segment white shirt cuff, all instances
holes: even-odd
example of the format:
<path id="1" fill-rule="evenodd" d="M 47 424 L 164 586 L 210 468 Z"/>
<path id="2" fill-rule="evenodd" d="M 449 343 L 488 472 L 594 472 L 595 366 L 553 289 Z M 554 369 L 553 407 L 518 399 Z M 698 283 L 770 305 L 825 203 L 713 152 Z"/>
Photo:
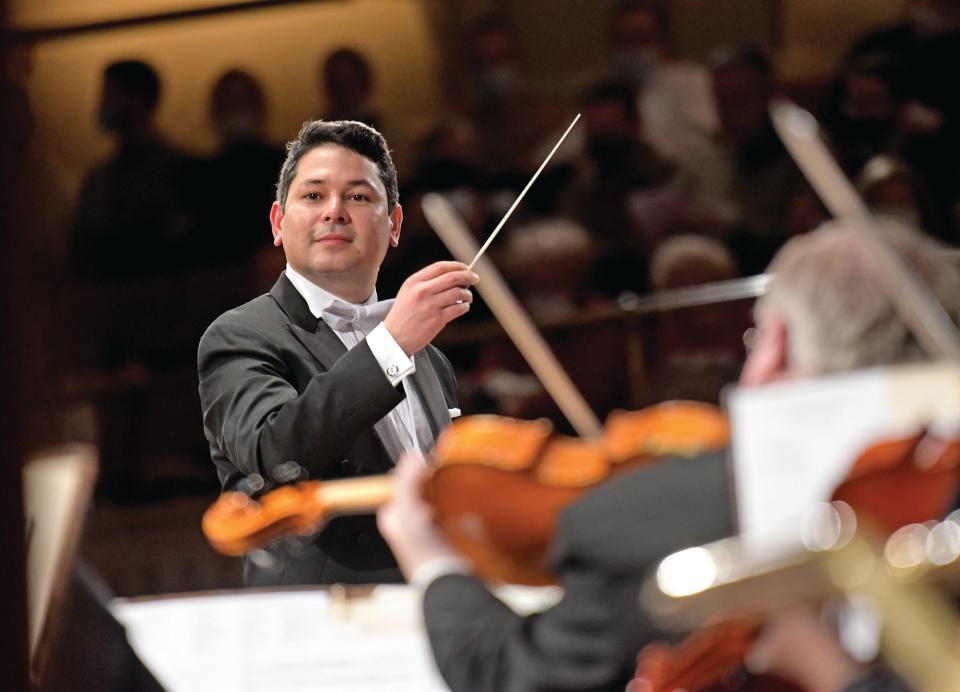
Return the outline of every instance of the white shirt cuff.
<path id="1" fill-rule="evenodd" d="M 367 335 L 366 341 L 379 365 L 390 382 L 391 386 L 395 386 L 407 376 L 415 372 L 415 365 L 413 359 L 408 357 L 389 332 L 382 322 Z"/>
<path id="2" fill-rule="evenodd" d="M 452 574 L 471 574 L 470 564 L 464 559 L 456 557 L 437 557 L 422 564 L 414 571 L 409 580 L 409 585 L 424 592 L 432 582 L 441 577 Z"/>

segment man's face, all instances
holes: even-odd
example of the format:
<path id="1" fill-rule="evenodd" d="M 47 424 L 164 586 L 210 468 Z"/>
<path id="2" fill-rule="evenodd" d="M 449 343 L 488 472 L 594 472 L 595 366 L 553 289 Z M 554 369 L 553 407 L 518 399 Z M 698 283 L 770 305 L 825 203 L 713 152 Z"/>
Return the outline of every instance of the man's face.
<path id="1" fill-rule="evenodd" d="M 897 115 L 898 107 L 895 97 L 888 84 L 878 77 L 865 73 L 855 73 L 848 76 L 844 86 L 843 109 L 848 118 L 856 121 L 879 122 L 892 122 Z"/>
<path id="2" fill-rule="evenodd" d="M 311 150 L 301 158 L 288 192 L 285 210 L 276 202 L 270 212 L 274 243 L 283 246 L 287 260 L 294 269 L 315 283 L 346 299 L 358 302 L 365 300 L 373 290 L 379 268 L 389 245 L 397 246 L 403 213 L 398 205 L 389 213 L 385 188 L 372 161 L 348 148 L 326 143 Z"/>
<path id="3" fill-rule="evenodd" d="M 101 127 L 109 132 L 124 134 L 134 125 L 138 114 L 142 109 L 136 98 L 130 95 L 117 80 L 109 78 L 105 78 L 103 85 L 98 115 Z"/>

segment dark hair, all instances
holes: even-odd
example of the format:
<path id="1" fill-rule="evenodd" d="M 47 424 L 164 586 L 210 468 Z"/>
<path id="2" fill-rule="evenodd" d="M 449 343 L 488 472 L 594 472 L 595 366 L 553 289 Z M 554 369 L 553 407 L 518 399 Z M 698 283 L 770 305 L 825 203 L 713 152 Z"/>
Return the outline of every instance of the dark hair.
<path id="1" fill-rule="evenodd" d="M 668 11 L 664 3 L 660 0 L 619 0 L 610 7 L 606 16 L 606 33 L 609 38 L 618 38 L 619 22 L 625 15 L 635 13 L 645 13 L 653 16 L 657 24 L 659 33 L 663 40 L 667 40 L 670 28 Z"/>
<path id="2" fill-rule="evenodd" d="M 112 63 L 106 69 L 104 75 L 106 79 L 114 82 L 121 87 L 126 94 L 140 98 L 148 108 L 153 108 L 159 99 L 160 91 L 160 81 L 155 71 L 145 62 L 138 60 L 126 60 Z"/>
<path id="3" fill-rule="evenodd" d="M 216 113 L 222 109 L 223 101 L 231 95 L 229 90 L 239 88 L 244 90 L 246 96 L 261 110 L 266 110 L 266 100 L 262 86 L 254 76 L 248 72 L 235 68 L 227 71 L 220 76 L 215 83 L 211 92 L 211 102 L 212 110 Z"/>
<path id="4" fill-rule="evenodd" d="M 296 139 L 287 143 L 287 155 L 281 169 L 277 187 L 277 200 L 284 209 L 289 189 L 295 176 L 299 162 L 303 156 L 316 147 L 327 144 L 332 144 L 349 149 L 367 158 L 377 166 L 379 177 L 383 184 L 387 194 L 388 210 L 392 211 L 399 201 L 397 174 L 389 149 L 383 135 L 373 128 L 360 122 L 343 120 L 333 121 L 315 120 L 304 123 Z"/>
<path id="5" fill-rule="evenodd" d="M 512 36 L 513 31 L 509 21 L 505 16 L 497 13 L 491 13 L 480 17 L 473 22 L 467 29 L 466 36 L 469 39 L 473 39 L 490 34 L 504 34 Z"/>
<path id="6" fill-rule="evenodd" d="M 854 76 L 879 79 L 886 87 L 895 101 L 901 101 L 904 97 L 907 77 L 901 64 L 892 53 L 885 51 L 878 51 L 860 54 L 848 61 L 844 66 L 841 72 L 841 79 Z"/>
<path id="7" fill-rule="evenodd" d="M 723 70 L 735 68 L 744 68 L 752 70 L 766 78 L 773 78 L 773 67 L 769 58 L 766 53 L 756 46 L 749 44 L 731 44 L 721 46 L 713 50 L 709 55 L 706 62 L 711 71 L 715 73 Z"/>
<path id="8" fill-rule="evenodd" d="M 594 85 L 582 93 L 579 101 L 583 108 L 595 105 L 613 103 L 617 104 L 625 116 L 633 123 L 638 123 L 640 119 L 635 90 L 629 85 L 617 80 L 605 80 Z"/>
<path id="9" fill-rule="evenodd" d="M 340 65 L 347 65 L 355 69 L 359 77 L 365 85 L 371 85 L 373 80 L 373 74 L 369 63 L 365 57 L 359 52 L 350 48 L 343 47 L 335 50 L 328 55 L 323 62 L 322 67 L 323 78 L 325 82 L 330 80 L 332 71 Z"/>

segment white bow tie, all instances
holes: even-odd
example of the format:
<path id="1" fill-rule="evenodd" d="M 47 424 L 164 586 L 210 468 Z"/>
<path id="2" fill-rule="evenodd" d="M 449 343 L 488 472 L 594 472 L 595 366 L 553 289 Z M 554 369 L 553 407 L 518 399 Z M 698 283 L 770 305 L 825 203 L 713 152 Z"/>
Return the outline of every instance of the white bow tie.
<path id="1" fill-rule="evenodd" d="M 394 299 L 389 299 L 366 305 L 355 305 L 340 300 L 336 300 L 324 309 L 321 316 L 325 323 L 333 329 L 340 332 L 358 331 L 366 335 L 383 321 L 392 306 Z"/>

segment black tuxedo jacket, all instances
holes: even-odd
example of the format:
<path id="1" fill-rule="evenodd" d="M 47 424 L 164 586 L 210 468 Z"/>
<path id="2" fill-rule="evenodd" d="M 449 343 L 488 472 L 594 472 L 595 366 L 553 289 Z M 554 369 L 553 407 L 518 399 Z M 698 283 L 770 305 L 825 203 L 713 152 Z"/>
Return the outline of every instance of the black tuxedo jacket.
<path id="1" fill-rule="evenodd" d="M 643 614 L 639 600 L 640 585 L 660 559 L 674 551 L 726 537 L 732 532 L 732 518 L 726 466 L 721 454 L 666 461 L 611 480 L 590 493 L 562 514 L 551 558 L 565 595 L 552 609 L 525 618 L 518 615 L 497 599 L 477 578 L 461 575 L 444 575 L 429 585 L 424 598 L 425 621 L 436 661 L 444 678 L 454 692 L 506 692 L 544 690 L 622 690 L 635 671 L 637 654 L 646 643 L 663 635 Z"/>
<path id="2" fill-rule="evenodd" d="M 198 356 L 199 389 L 205 434 L 224 491 L 236 488 L 244 479 L 264 493 L 286 478 L 276 467 L 293 460 L 313 479 L 331 479 L 385 473 L 391 469 L 400 451 L 381 419 L 405 397 L 402 385 L 392 387 L 365 341 L 348 351 L 334 332 L 311 314 L 304 299 L 283 274 L 269 293 L 222 315 L 207 329 L 200 342 Z M 244 578 L 247 585 L 392 582 L 402 580 L 393 556 L 377 530 L 374 515 L 334 518 L 314 539 L 281 541 L 244 563 Z M 412 376 L 435 436 L 450 422 L 450 409 L 457 407 L 453 369 L 440 351 L 430 346 L 414 355 L 416 370 Z"/>

